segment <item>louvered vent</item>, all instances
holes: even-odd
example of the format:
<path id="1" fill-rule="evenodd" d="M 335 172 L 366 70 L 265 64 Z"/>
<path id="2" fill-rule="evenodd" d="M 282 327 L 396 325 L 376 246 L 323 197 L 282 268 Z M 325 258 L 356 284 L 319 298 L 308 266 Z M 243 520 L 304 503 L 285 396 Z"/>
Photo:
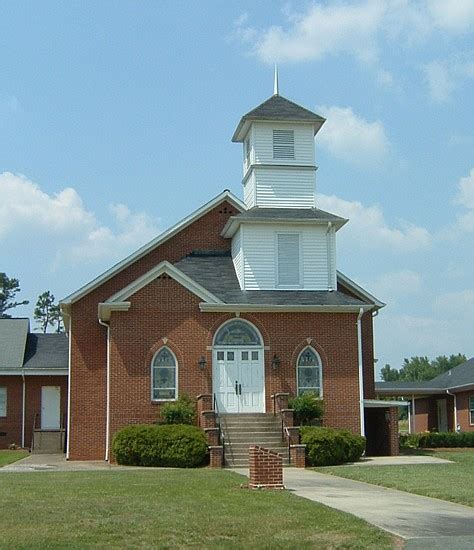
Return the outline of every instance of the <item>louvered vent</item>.
<path id="1" fill-rule="evenodd" d="M 278 271 L 277 278 L 277 285 L 280 287 L 296 287 L 300 286 L 300 235 L 296 233 L 277 234 L 277 267 Z"/>
<path id="2" fill-rule="evenodd" d="M 295 159 L 294 148 L 294 130 L 273 130 L 273 159 Z"/>

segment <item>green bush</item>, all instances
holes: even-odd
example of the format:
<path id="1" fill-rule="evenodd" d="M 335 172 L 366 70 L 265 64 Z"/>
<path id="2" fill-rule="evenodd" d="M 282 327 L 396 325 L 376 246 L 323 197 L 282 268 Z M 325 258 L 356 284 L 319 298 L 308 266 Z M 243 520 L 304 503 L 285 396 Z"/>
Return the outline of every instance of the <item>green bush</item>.
<path id="1" fill-rule="evenodd" d="M 313 392 L 307 392 L 290 400 L 289 401 L 289 407 L 294 410 L 295 421 L 299 425 L 310 425 L 313 421 L 322 417 L 324 413 L 324 408 L 323 401 L 317 397 L 317 395 Z"/>
<path id="2" fill-rule="evenodd" d="M 338 430 L 327 428 L 305 426 L 301 428 L 301 443 L 306 445 L 306 454 L 308 459 L 308 463 L 312 466 L 325 466 L 342 464 L 348 462 L 354 462 L 360 459 L 365 449 L 366 442 L 364 437 L 352 433 L 346 430 Z"/>
<path id="3" fill-rule="evenodd" d="M 112 448 L 114 456 L 119 464 L 139 466 L 170 467 L 189 468 L 201 466 L 205 463 L 208 455 L 208 448 L 204 432 L 195 426 L 174 424 L 170 425 L 134 425 L 123 428 L 115 435 Z"/>
<path id="4" fill-rule="evenodd" d="M 196 417 L 196 405 L 187 395 L 181 395 L 177 401 L 167 403 L 162 406 L 160 413 L 166 424 L 194 424 Z"/>
<path id="5" fill-rule="evenodd" d="M 450 447 L 474 447 L 474 432 L 426 432 L 422 433 L 400 435 L 400 449 L 406 449 L 431 448 Z"/>

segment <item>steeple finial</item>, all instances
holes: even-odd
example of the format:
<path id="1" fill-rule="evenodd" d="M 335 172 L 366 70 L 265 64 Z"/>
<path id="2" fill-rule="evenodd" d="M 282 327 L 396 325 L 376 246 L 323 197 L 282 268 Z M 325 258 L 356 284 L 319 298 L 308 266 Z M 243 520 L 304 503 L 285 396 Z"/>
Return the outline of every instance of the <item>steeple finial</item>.
<path id="1" fill-rule="evenodd" d="M 278 67 L 276 63 L 275 62 L 274 71 L 274 95 L 279 95 L 279 91 L 278 74 Z"/>

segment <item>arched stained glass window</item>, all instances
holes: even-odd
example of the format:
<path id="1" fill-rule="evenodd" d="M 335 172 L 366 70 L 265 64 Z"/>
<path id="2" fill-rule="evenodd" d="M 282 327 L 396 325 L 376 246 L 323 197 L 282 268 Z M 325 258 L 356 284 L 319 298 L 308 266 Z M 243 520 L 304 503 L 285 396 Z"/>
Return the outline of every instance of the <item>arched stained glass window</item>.
<path id="1" fill-rule="evenodd" d="M 214 345 L 219 346 L 261 346 L 262 344 L 260 336 L 253 326 L 241 320 L 234 320 L 227 323 L 220 328 L 215 336 Z"/>
<path id="2" fill-rule="evenodd" d="M 175 356 L 168 348 L 164 347 L 159 350 L 152 362 L 152 400 L 174 400 L 177 396 L 177 362 Z"/>
<path id="3" fill-rule="evenodd" d="M 313 392 L 318 396 L 322 396 L 322 381 L 321 362 L 319 356 L 312 347 L 308 346 L 299 355 L 297 363 L 297 376 L 298 396 L 308 392 Z"/>

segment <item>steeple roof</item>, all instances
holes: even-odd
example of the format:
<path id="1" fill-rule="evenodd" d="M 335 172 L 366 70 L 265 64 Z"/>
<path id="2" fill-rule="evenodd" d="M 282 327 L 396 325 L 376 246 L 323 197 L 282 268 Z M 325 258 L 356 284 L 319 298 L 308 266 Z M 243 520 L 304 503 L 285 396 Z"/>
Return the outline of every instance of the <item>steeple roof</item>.
<path id="1" fill-rule="evenodd" d="M 232 138 L 233 143 L 242 141 L 246 133 L 248 125 L 253 121 L 274 121 L 297 122 L 306 122 L 313 123 L 314 127 L 314 135 L 318 132 L 325 120 L 323 117 L 277 94 L 275 94 L 242 117 Z"/>

